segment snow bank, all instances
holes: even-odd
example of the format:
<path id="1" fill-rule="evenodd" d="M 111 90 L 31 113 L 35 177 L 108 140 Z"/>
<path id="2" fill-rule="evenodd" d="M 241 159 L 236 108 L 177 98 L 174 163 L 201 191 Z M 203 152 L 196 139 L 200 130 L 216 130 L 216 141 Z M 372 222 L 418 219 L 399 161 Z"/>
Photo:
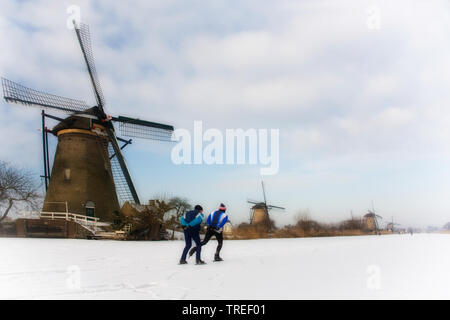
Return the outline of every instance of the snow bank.
<path id="1" fill-rule="evenodd" d="M 208 265 L 196 266 L 192 258 L 187 265 L 177 265 L 185 242 L 179 241 L 147 242 L 52 239 L 0 238 L 0 299 L 224 299 L 318 299 L 351 298 L 360 299 L 425 298 L 450 299 L 450 236 L 433 234 L 318 238 L 242 240 L 225 241 L 222 253 L 225 262 L 212 262 L 216 244 L 213 240 L 204 248 L 202 256 Z"/>

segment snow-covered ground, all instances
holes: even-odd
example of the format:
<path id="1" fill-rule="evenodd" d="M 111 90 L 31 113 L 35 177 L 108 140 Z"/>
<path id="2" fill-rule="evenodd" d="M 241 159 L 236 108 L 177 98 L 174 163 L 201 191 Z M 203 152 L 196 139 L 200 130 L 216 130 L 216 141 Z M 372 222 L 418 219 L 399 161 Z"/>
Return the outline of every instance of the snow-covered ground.
<path id="1" fill-rule="evenodd" d="M 212 241 L 204 248 L 202 256 L 207 265 L 196 266 L 192 257 L 187 265 L 178 265 L 184 241 L 145 242 L 48 239 L 0 238 L 0 299 L 215 299 L 282 299 L 353 298 L 357 299 L 402 298 L 450 298 L 450 235 L 428 234 L 406 235 L 283 239 L 269 239 L 238 241 L 225 241 L 222 254 L 225 261 L 218 263 L 212 262 L 216 242 Z"/>

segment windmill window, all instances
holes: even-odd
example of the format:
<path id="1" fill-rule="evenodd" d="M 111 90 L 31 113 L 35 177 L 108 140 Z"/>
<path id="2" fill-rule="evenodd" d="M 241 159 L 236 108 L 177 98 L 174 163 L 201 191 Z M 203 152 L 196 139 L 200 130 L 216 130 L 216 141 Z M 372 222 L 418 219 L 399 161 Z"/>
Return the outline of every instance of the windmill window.
<path id="1" fill-rule="evenodd" d="M 70 181 L 71 177 L 71 170 L 70 168 L 66 168 L 65 170 L 64 168 L 64 180 L 66 181 Z"/>

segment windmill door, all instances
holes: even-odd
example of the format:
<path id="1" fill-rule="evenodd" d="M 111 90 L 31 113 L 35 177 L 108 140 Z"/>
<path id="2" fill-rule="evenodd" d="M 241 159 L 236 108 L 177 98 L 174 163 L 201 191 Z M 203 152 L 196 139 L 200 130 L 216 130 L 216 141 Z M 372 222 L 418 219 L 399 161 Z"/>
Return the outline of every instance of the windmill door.
<path id="1" fill-rule="evenodd" d="M 95 206 L 94 202 L 90 201 L 88 201 L 85 206 L 85 212 L 86 216 L 91 217 L 95 217 Z"/>

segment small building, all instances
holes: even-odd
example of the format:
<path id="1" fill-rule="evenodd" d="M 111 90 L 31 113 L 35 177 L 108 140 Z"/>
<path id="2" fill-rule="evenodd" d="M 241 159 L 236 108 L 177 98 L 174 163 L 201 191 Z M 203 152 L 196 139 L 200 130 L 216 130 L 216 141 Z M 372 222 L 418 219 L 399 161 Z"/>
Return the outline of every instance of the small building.
<path id="1" fill-rule="evenodd" d="M 225 236 L 232 236 L 233 232 L 233 230 L 231 225 L 232 224 L 228 222 L 224 225 L 223 230 L 224 237 Z"/>

